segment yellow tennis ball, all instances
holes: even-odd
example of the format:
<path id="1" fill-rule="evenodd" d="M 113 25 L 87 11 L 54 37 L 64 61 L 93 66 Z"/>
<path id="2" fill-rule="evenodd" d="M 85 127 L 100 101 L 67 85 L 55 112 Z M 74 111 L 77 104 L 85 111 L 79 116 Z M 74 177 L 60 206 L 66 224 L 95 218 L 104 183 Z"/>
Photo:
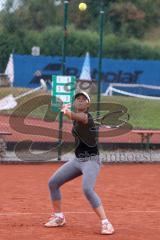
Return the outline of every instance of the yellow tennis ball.
<path id="1" fill-rule="evenodd" d="M 81 11 L 85 11 L 87 8 L 87 4 L 85 3 L 80 3 L 79 6 L 79 10 Z"/>

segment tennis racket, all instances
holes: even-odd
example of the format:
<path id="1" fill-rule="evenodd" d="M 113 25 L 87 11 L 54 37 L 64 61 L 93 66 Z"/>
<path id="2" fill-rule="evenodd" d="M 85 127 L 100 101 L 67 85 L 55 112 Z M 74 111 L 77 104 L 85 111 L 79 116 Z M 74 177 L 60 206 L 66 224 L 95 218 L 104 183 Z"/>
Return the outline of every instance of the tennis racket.
<path id="1" fill-rule="evenodd" d="M 109 129 L 114 128 L 119 128 L 128 123 L 130 117 L 128 113 L 122 110 L 119 110 L 115 111 L 103 114 L 102 113 L 100 114 L 101 113 L 97 114 L 101 116 L 95 117 L 93 117 L 94 122 L 97 127 L 104 127 Z"/>

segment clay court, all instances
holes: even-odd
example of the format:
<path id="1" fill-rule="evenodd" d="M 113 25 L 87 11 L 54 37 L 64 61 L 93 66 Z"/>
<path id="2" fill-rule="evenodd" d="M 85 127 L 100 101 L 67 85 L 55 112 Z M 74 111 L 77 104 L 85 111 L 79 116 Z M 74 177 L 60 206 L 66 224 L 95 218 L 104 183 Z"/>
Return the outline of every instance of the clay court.
<path id="1" fill-rule="evenodd" d="M 112 222 L 116 231 L 114 235 L 110 236 L 104 236 L 99 234 L 100 228 L 99 220 L 90 207 L 82 192 L 81 185 L 81 177 L 67 183 L 62 187 L 63 205 L 63 210 L 66 216 L 67 224 L 65 227 L 48 229 L 42 225 L 47 221 L 51 211 L 50 199 L 47 185 L 48 179 L 51 175 L 61 164 L 56 163 L 50 164 L 37 164 L 8 165 L 2 164 L 0 167 L 0 179 L 1 183 L 0 190 L 0 238 L 3 240 L 29 240 L 41 239 L 46 240 L 55 239 L 59 240 L 68 239 L 74 239 L 78 240 L 83 239 L 90 240 L 98 239 L 135 240 L 158 240 L 160 235 L 160 190 L 159 186 L 160 178 L 160 171 L 159 164 L 109 164 L 103 165 L 99 176 L 97 180 L 96 189 L 97 193 L 101 196 L 103 202 L 109 218 Z"/>

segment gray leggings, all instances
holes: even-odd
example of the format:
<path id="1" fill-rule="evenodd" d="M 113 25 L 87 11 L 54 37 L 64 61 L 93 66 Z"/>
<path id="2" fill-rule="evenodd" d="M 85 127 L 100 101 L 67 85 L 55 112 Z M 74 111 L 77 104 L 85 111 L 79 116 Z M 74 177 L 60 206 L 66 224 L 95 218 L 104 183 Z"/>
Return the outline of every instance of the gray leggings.
<path id="1" fill-rule="evenodd" d="M 71 160 L 64 164 L 55 172 L 51 178 L 50 178 L 48 183 L 52 201 L 57 200 L 61 200 L 61 193 L 59 188 L 65 183 L 81 175 L 83 175 L 83 179 L 82 184 L 84 193 L 86 197 L 90 203 L 93 208 L 97 208 L 101 205 L 101 201 L 97 194 L 95 193 L 94 188 L 97 176 L 99 172 L 101 164 L 99 162 L 99 156 L 95 156 L 90 158 L 90 160 L 82 162 L 80 161 L 76 158 L 73 160 Z"/>

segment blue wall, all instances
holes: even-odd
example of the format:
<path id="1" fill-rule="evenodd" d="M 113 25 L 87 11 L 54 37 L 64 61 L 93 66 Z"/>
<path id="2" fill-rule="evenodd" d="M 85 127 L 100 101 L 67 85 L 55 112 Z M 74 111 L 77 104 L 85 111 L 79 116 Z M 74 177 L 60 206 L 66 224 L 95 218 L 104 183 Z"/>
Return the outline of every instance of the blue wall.
<path id="1" fill-rule="evenodd" d="M 142 60 L 116 60 L 108 59 L 104 58 L 102 65 L 102 87 L 101 91 L 105 92 L 107 87 L 109 83 L 135 83 L 153 85 L 160 85 L 160 61 Z M 41 56 L 21 55 L 13 54 L 14 66 L 14 86 L 19 87 L 37 87 L 39 84 L 39 80 L 41 77 L 45 79 L 51 79 L 51 75 L 61 75 L 61 57 Z M 66 69 L 67 75 L 74 75 L 78 78 L 80 74 L 84 60 L 84 57 L 66 57 Z M 97 80 L 98 76 L 98 58 L 91 58 L 91 72 L 92 78 Z"/>

